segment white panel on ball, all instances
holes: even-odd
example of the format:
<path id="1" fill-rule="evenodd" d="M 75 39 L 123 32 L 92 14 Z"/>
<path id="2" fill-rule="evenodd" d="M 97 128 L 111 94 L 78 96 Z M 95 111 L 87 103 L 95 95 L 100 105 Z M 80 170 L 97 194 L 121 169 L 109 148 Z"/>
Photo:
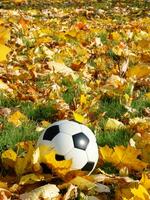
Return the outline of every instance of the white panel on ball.
<path id="1" fill-rule="evenodd" d="M 73 135 L 78 133 L 81 132 L 81 125 L 76 122 L 70 121 L 65 120 L 67 121 L 62 124 L 60 124 L 59 128 L 61 132 L 63 132 L 70 135 Z"/>
<path id="2" fill-rule="evenodd" d="M 58 154 L 63 155 L 67 154 L 72 148 L 73 150 L 74 145 L 73 144 L 72 136 L 68 135 L 64 133 L 61 133 L 61 132 L 57 135 L 56 135 L 52 141 L 52 143 L 53 143 Z"/>
<path id="3" fill-rule="evenodd" d="M 82 169 L 85 165 L 87 162 L 88 161 L 86 152 L 85 151 L 74 148 L 69 152 L 69 153 L 65 155 L 65 159 L 72 159 L 72 169 Z"/>
<path id="4" fill-rule="evenodd" d="M 93 162 L 97 163 L 99 155 L 98 152 L 98 148 L 96 143 L 91 141 L 88 145 L 86 150 L 87 156 L 89 161 L 93 161 Z"/>

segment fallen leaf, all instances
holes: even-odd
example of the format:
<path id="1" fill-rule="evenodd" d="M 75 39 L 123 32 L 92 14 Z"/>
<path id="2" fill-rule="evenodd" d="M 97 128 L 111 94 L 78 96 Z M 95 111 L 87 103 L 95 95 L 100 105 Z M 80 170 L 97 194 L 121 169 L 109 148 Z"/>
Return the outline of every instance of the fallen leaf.
<path id="1" fill-rule="evenodd" d="M 127 72 L 127 77 L 136 77 L 137 79 L 140 78 L 149 76 L 150 72 L 150 66 L 145 64 L 139 64 L 135 66 L 129 68 Z"/>
<path id="2" fill-rule="evenodd" d="M 85 121 L 85 118 L 81 115 L 75 112 L 73 112 L 73 116 L 75 121 L 82 123 Z"/>
<path id="3" fill-rule="evenodd" d="M 134 196 L 142 200 L 146 200 L 150 199 L 150 196 L 147 190 L 146 191 L 146 187 L 145 189 L 142 185 L 139 185 L 138 188 L 131 188 L 131 191 Z"/>
<path id="4" fill-rule="evenodd" d="M 94 189 L 96 192 L 101 193 L 110 193 L 110 188 L 107 186 L 103 184 L 97 183 L 95 188 Z"/>
<path id="5" fill-rule="evenodd" d="M 25 154 L 23 157 L 19 157 L 19 155 L 16 160 L 14 168 L 15 168 L 15 171 L 17 175 L 21 175 L 26 173 L 32 171 L 32 157 L 34 150 L 34 149 L 33 145 L 31 141 L 28 141 L 20 143 L 20 145 L 22 148 L 23 149 L 27 152 Z M 19 144 L 18 145 L 19 147 Z"/>
<path id="6" fill-rule="evenodd" d="M 88 180 L 83 177 L 78 176 L 74 178 L 70 181 L 68 182 L 74 185 L 77 185 L 80 190 L 89 190 L 95 187 L 96 187 L 95 183 Z"/>
<path id="7" fill-rule="evenodd" d="M 150 177 L 149 179 L 150 174 L 147 172 L 143 172 L 142 175 L 142 177 L 140 181 L 141 185 L 143 186 L 148 190 L 150 190 Z"/>
<path id="8" fill-rule="evenodd" d="M 9 88 L 7 84 L 5 83 L 0 79 L 0 90 L 7 90 Z"/>
<path id="9" fill-rule="evenodd" d="M 117 120 L 112 118 L 108 118 L 108 119 L 104 128 L 106 129 L 104 130 L 112 130 L 121 129 L 125 128 L 125 125 L 121 122 Z"/>
<path id="10" fill-rule="evenodd" d="M 17 111 L 15 112 L 8 117 L 8 122 L 10 122 L 14 124 L 16 126 L 17 126 L 21 125 L 23 121 L 27 121 L 27 117 L 19 111 Z"/>
<path id="11" fill-rule="evenodd" d="M 12 195 L 12 193 L 8 190 L 1 188 L 0 189 L 0 200 L 10 200 L 10 199 Z"/>
<path id="12" fill-rule="evenodd" d="M 78 192 L 77 188 L 78 190 L 77 186 L 71 184 L 68 189 L 65 195 L 64 194 L 63 200 L 65 200 L 76 199 L 78 196 Z"/>
<path id="13" fill-rule="evenodd" d="M 74 79 L 76 77 L 75 74 L 75 73 L 71 68 L 67 67 L 64 63 L 60 63 L 53 61 L 49 62 L 48 63 L 49 67 L 56 73 L 60 73 L 64 75 L 65 76 L 71 75 Z"/>
<path id="14" fill-rule="evenodd" d="M 20 195 L 20 200 L 37 200 L 41 199 L 45 200 L 43 199 L 48 200 L 57 200 L 57 197 L 59 197 L 59 189 L 55 186 L 57 185 L 52 184 L 48 184 L 43 186 L 42 186 L 35 189 L 30 192 L 26 193 Z"/>
<path id="15" fill-rule="evenodd" d="M 12 167 L 10 168 L 14 168 L 17 157 L 17 154 L 12 150 L 14 149 L 9 149 L 5 151 L 4 151 L 1 156 L 2 163 L 5 168 Z"/>
<path id="16" fill-rule="evenodd" d="M 38 175 L 31 173 L 33 174 L 29 174 L 22 176 L 19 182 L 19 185 L 33 184 L 40 181 L 44 180 L 44 176 L 39 174 L 36 174 Z"/>
<path id="17" fill-rule="evenodd" d="M 6 28 L 2 26 L 0 26 L 0 44 L 5 44 L 10 38 L 10 33 L 9 29 Z"/>
<path id="18" fill-rule="evenodd" d="M 0 53 L 1 51 L 0 56 L 0 62 L 6 61 L 8 59 L 6 58 L 7 54 L 12 50 L 10 48 L 3 44 L 0 44 Z"/>
<path id="19" fill-rule="evenodd" d="M 117 146 L 113 148 L 109 148 L 106 144 L 106 146 L 100 148 L 100 153 L 104 162 L 109 162 L 111 163 L 119 169 L 120 169 L 126 166 L 129 169 L 133 169 L 139 171 L 140 171 L 147 167 L 148 164 L 147 163 L 140 160 L 136 157 L 138 156 L 142 153 L 141 152 L 140 150 L 130 146 L 125 147 L 123 146 Z"/>
<path id="20" fill-rule="evenodd" d="M 58 153 L 54 150 L 51 150 L 49 153 L 44 156 L 45 161 L 44 162 L 46 165 L 56 173 L 61 176 L 64 176 L 67 172 L 71 170 L 71 166 L 72 162 L 71 160 L 67 160 L 57 161 L 55 157 L 55 155 Z"/>

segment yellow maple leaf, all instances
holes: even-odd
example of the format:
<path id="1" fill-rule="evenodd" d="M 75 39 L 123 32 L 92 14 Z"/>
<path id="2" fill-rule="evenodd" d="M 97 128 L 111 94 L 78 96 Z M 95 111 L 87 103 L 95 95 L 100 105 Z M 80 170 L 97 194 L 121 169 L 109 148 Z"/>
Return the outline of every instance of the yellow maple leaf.
<path id="1" fill-rule="evenodd" d="M 17 154 L 11 149 L 7 149 L 9 150 L 4 151 L 1 156 L 3 166 L 6 168 L 10 167 L 13 168 L 15 164 L 17 156 Z"/>
<path id="2" fill-rule="evenodd" d="M 80 114 L 76 112 L 73 112 L 73 114 L 74 120 L 78 122 L 83 123 L 85 120 L 84 116 L 83 116 Z"/>
<path id="3" fill-rule="evenodd" d="M 57 174 L 61 176 L 63 176 L 68 172 L 69 172 L 71 168 L 72 162 L 71 160 L 67 160 L 57 161 L 55 157 L 57 152 L 55 150 L 51 150 L 50 153 L 49 152 L 46 156 L 45 154 L 45 164 Z"/>
<path id="4" fill-rule="evenodd" d="M 139 64 L 130 68 L 129 69 L 127 72 L 127 77 L 133 77 L 140 78 L 144 77 L 149 76 L 150 72 L 150 66 L 145 64 Z"/>
<path id="5" fill-rule="evenodd" d="M 149 174 L 145 172 L 143 174 L 142 172 L 142 177 L 140 181 L 141 185 L 143 185 L 148 191 L 150 188 L 150 181 Z"/>
<path id="6" fill-rule="evenodd" d="M 120 41 L 122 39 L 121 35 L 117 32 L 112 32 L 111 35 L 113 39 L 113 40 Z"/>
<path id="7" fill-rule="evenodd" d="M 16 126 L 17 126 L 21 125 L 23 121 L 27 121 L 27 117 L 19 111 L 14 112 L 12 115 L 11 114 L 8 118 L 8 122 L 10 122 L 14 124 Z"/>
<path id="8" fill-rule="evenodd" d="M 0 18 L 0 24 L 4 24 L 4 19 Z"/>
<path id="9" fill-rule="evenodd" d="M 124 168 L 122 167 L 127 167 L 129 169 L 140 170 L 138 171 L 142 170 L 147 167 L 148 164 L 138 159 L 137 160 L 137 156 L 141 154 L 141 152 L 140 150 L 130 146 L 125 147 L 123 146 L 117 146 L 113 148 L 109 148 L 108 146 L 105 146 L 100 148 L 100 152 L 102 156 L 102 158 L 105 162 L 109 162 L 111 163 L 119 169 Z"/>
<path id="10" fill-rule="evenodd" d="M 22 176 L 19 182 L 20 185 L 32 184 L 40 181 L 44 180 L 44 176 L 40 174 L 35 174 L 31 173 L 33 174 L 29 174 Z"/>
<path id="11" fill-rule="evenodd" d="M 147 190 L 146 191 L 146 187 L 145 189 L 142 185 L 139 185 L 138 188 L 131 188 L 131 191 L 133 195 L 141 200 L 149 200 L 150 198 L 150 196 Z"/>
<path id="12" fill-rule="evenodd" d="M 2 26 L 0 26 L 0 44 L 5 44 L 10 38 L 10 31 L 4 27 Z"/>
<path id="13" fill-rule="evenodd" d="M 20 157 L 18 156 L 15 163 L 15 171 L 17 175 L 21 175 L 25 173 L 30 172 L 32 168 L 32 157 L 34 150 L 34 149 L 33 145 L 31 141 L 26 141 L 28 142 L 22 142 L 20 143 L 20 147 L 26 151 L 25 155 L 22 157 Z M 19 144 L 18 145 L 19 147 Z"/>
<path id="14" fill-rule="evenodd" d="M 82 94 L 80 97 L 80 104 L 82 105 L 86 105 L 87 103 L 87 96 L 86 96 Z"/>
<path id="15" fill-rule="evenodd" d="M 150 144 L 147 143 L 141 150 L 142 152 L 142 160 L 145 162 L 150 163 Z"/>
<path id="16" fill-rule="evenodd" d="M 0 44 L 0 62 L 2 62 L 8 59 L 6 57 L 7 55 L 11 50 L 11 49 L 3 44 Z"/>

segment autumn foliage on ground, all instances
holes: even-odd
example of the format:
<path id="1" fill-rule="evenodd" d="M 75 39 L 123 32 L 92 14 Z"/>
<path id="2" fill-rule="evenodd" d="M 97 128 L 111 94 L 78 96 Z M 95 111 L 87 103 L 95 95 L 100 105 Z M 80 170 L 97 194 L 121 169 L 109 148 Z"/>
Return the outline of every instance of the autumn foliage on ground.
<path id="1" fill-rule="evenodd" d="M 0 200 L 12 199 L 31 200 L 45 199 L 66 200 L 72 199 L 87 200 L 150 200 L 150 194 L 150 65 L 150 5 L 149 1 L 70 1 L 49 1 L 5 0 L 0 3 L 0 135 Z M 53 122 L 62 119 L 74 119 L 90 127 L 95 134 L 99 147 L 99 160 L 95 170 L 91 175 L 80 170 L 76 171 L 71 170 L 71 160 L 57 161 L 55 157 L 56 151 L 45 146 L 36 147 L 36 142 L 41 132 Z"/>

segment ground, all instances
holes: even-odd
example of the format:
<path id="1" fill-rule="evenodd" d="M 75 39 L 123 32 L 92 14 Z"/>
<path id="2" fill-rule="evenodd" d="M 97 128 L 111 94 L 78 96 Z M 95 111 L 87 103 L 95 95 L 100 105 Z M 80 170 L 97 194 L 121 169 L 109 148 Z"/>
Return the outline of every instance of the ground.
<path id="1" fill-rule="evenodd" d="M 52 2 L 48 1 L 36 1 L 13 0 L 0 2 L 0 130 L 1 134 L 0 141 L 0 151 L 3 152 L 10 148 L 16 149 L 16 144 L 22 141 L 33 141 L 34 144 L 42 132 L 48 125 L 58 120 L 65 119 L 74 119 L 88 126 L 93 130 L 100 148 L 106 147 L 115 148 L 122 145 L 126 148 L 131 146 L 140 151 L 145 153 L 139 153 L 139 161 L 147 163 L 147 168 L 143 167 L 142 172 L 132 172 L 136 167 L 131 166 L 127 163 L 118 167 L 114 160 L 110 160 L 103 155 L 103 161 L 99 163 L 99 167 L 108 174 L 113 173 L 118 176 L 122 167 L 127 167 L 129 171 L 128 175 L 140 179 L 144 170 L 149 170 L 150 136 L 149 138 L 150 124 L 150 38 L 149 18 L 150 14 L 149 9 L 150 5 L 149 1 L 90 1 L 65 1 L 61 0 Z M 2 164 L 1 175 L 5 171 Z"/>

